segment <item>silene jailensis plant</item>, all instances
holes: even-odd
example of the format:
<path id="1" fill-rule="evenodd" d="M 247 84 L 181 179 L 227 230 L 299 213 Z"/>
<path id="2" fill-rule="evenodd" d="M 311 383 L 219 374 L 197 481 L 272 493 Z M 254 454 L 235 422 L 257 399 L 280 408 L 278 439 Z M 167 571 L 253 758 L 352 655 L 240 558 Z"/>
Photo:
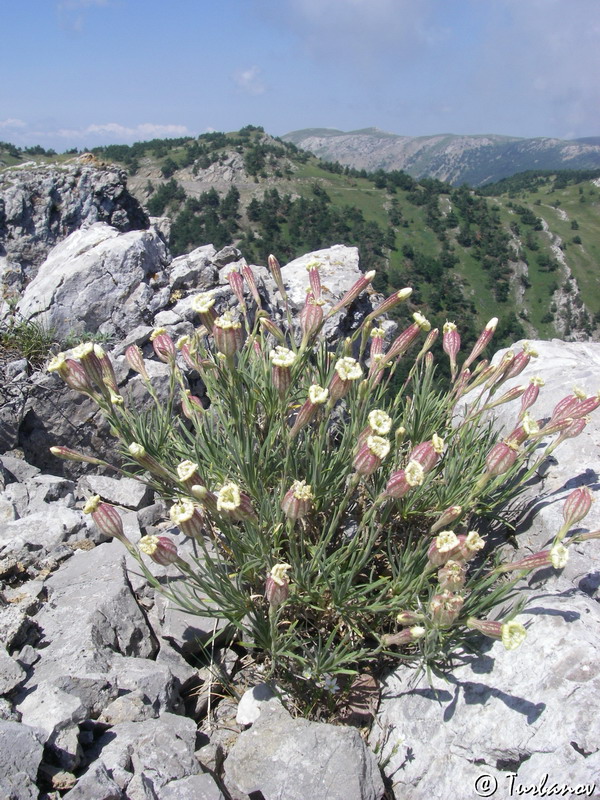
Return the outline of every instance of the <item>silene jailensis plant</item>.
<path id="1" fill-rule="evenodd" d="M 564 568 L 572 543 L 599 536 L 600 532 L 568 534 L 590 509 L 590 491 L 576 488 L 564 505 L 564 524 L 547 550 L 504 564 L 501 552 L 502 537 L 485 536 L 485 519 L 503 520 L 502 509 L 520 493 L 551 450 L 582 431 L 600 399 L 575 393 L 559 401 L 550 419 L 536 419 L 534 407 L 542 382 L 540 378 L 505 392 L 503 383 L 521 372 L 535 354 L 527 345 L 521 352 L 508 351 L 496 366 L 480 358 L 493 335 L 497 320 L 490 320 L 470 352 L 461 360 L 461 338 L 455 324 L 445 323 L 441 344 L 450 361 L 450 382 L 442 388 L 436 380 L 432 346 L 438 334 L 421 313 L 390 343 L 386 343 L 381 316 L 410 297 L 411 289 L 399 290 L 368 314 L 354 334 L 329 350 L 322 334 L 324 324 L 368 287 L 375 273 L 367 273 L 329 311 L 324 311 L 318 262 L 310 262 L 306 303 L 297 320 L 292 318 L 278 263 L 272 256 L 268 263 L 283 300 L 284 312 L 275 320 L 264 309 L 250 267 L 228 277 L 239 304 L 237 312 L 219 313 L 212 293 L 199 294 L 192 300 L 199 324 L 193 335 L 175 341 L 161 328 L 152 334 L 154 354 L 170 368 L 170 393 L 165 400 L 154 388 L 141 350 L 133 344 L 124 357 L 146 386 L 152 410 L 141 412 L 120 392 L 111 360 L 98 344 L 88 343 L 54 358 L 48 368 L 97 403 L 119 441 L 123 460 L 118 469 L 151 485 L 168 503 L 175 534 L 127 540 L 118 510 L 94 496 L 85 505 L 102 532 L 123 542 L 155 587 L 189 612 L 226 619 L 235 641 L 252 650 L 268 676 L 306 708 L 329 707 L 348 691 L 357 675 L 397 661 L 441 664 L 473 635 L 500 639 L 509 650 L 520 645 L 526 630 L 515 618 L 514 589 L 524 574 L 541 567 Z M 487 410 L 506 402 L 514 405 L 514 429 L 502 439 L 485 419 Z M 106 462 L 57 445 L 54 455 L 108 467 Z M 197 374 L 206 386 L 207 403 L 190 393 L 187 377 Z M 413 359 L 401 388 L 390 389 L 398 364 Z M 164 565 L 170 579 L 155 576 L 146 559 Z"/>

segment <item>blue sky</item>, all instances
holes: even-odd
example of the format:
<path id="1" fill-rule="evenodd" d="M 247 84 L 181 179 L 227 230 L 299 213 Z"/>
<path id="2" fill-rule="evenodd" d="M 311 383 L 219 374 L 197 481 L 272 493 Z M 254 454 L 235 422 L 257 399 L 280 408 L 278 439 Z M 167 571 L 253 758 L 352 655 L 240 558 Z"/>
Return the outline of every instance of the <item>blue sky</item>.
<path id="1" fill-rule="evenodd" d="M 247 124 L 260 125 L 275 136 L 304 127 L 327 127 L 350 130 L 371 126 L 408 136 L 442 133 L 490 133 L 567 138 L 600 135 L 600 0 L 168 0 L 1 0 L 0 19 L 3 34 L 0 52 L 0 139 L 25 146 L 37 143 L 60 150 L 114 142 L 127 143 L 142 139 L 235 130 Z"/>

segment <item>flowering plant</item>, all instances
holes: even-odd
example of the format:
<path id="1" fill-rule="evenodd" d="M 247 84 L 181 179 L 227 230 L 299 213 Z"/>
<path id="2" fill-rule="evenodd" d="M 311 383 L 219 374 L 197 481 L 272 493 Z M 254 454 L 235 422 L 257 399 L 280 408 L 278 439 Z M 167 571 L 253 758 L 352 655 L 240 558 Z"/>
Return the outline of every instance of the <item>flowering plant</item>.
<path id="1" fill-rule="evenodd" d="M 111 360 L 99 346 L 90 344 L 54 358 L 49 368 L 97 403 L 120 442 L 124 461 L 119 469 L 151 484 L 170 504 L 171 519 L 180 532 L 174 538 L 150 535 L 135 543 L 125 537 L 117 510 L 93 497 L 88 506 L 96 522 L 109 536 L 119 538 L 139 561 L 152 584 L 189 611 L 227 619 L 239 641 L 254 650 L 276 680 L 294 694 L 317 700 L 330 686 L 348 686 L 359 671 L 390 659 L 442 659 L 474 631 L 503 640 L 509 650 L 519 645 L 526 631 L 510 617 L 499 621 L 488 616 L 508 598 L 522 574 L 540 566 L 563 567 L 568 556 L 569 529 L 590 507 L 584 490 L 568 500 L 563 529 L 557 533 L 552 549 L 506 566 L 482 533 L 486 516 L 499 517 L 507 501 L 516 495 L 548 452 L 585 427 L 585 416 L 599 404 L 598 398 L 569 397 L 560 402 L 550 420 L 536 420 L 530 415 L 541 381 L 503 393 L 501 385 L 524 369 L 534 352 L 509 353 L 495 366 L 479 359 L 493 335 L 497 320 L 490 321 L 460 367 L 460 335 L 454 323 L 444 326 L 443 349 L 450 359 L 451 380 L 444 389 L 435 382 L 431 348 L 438 334 L 420 312 L 414 312 L 413 322 L 386 346 L 380 315 L 410 297 L 410 289 L 400 290 L 375 308 L 355 331 L 331 353 L 321 335 L 325 322 L 356 299 L 374 277 L 369 272 L 327 313 L 322 306 L 318 265 L 310 264 L 306 312 L 294 326 L 276 259 L 268 260 L 286 308 L 277 320 L 260 308 L 261 298 L 249 268 L 230 277 L 242 315 L 227 311 L 219 316 L 211 294 L 199 295 L 193 305 L 202 325 L 175 344 L 165 329 L 152 337 L 155 356 L 169 366 L 171 378 L 167 402 L 156 394 L 140 348 L 131 345 L 124 355 L 130 368 L 139 374 L 155 406 L 151 414 L 141 414 L 120 392 Z M 483 416 L 491 407 L 518 400 L 514 431 L 501 440 Z M 179 572 L 180 580 L 163 583 L 147 568 L 146 557 Z M 417 349 L 405 382 L 392 394 L 393 376 L 411 347 Z M 190 394 L 188 376 L 197 373 L 206 387 L 206 402 Z M 55 455 L 107 466 L 104 461 L 56 446 Z"/>

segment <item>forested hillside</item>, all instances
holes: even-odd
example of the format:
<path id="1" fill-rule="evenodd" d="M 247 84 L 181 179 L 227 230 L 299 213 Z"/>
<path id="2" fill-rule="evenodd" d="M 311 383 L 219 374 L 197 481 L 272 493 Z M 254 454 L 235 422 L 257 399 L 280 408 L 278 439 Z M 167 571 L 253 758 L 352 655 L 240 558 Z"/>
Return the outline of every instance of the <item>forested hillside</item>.
<path id="1" fill-rule="evenodd" d="M 129 188 L 154 216 L 167 215 L 171 220 L 170 248 L 177 255 L 212 241 L 216 248 L 235 243 L 249 262 L 264 264 L 272 252 L 284 263 L 302 253 L 340 243 L 359 247 L 362 269 L 377 269 L 375 288 L 386 293 L 410 284 L 414 289 L 409 310 L 422 309 L 438 327 L 447 319 L 458 321 L 469 339 L 491 316 L 499 316 L 498 342 L 530 337 L 590 338 L 600 322 L 600 290 L 597 265 L 600 254 L 600 195 L 598 171 L 524 173 L 483 189 L 456 188 L 432 178 L 416 179 L 399 170 L 370 173 L 322 161 L 290 143 L 269 137 L 261 128 L 249 126 L 235 133 L 208 133 L 195 138 L 169 139 L 94 149 L 95 160 L 120 164 L 129 171 Z M 29 153 L 0 146 L 0 159 L 9 165 L 33 158 L 42 161 L 65 161 L 76 154 Z"/>

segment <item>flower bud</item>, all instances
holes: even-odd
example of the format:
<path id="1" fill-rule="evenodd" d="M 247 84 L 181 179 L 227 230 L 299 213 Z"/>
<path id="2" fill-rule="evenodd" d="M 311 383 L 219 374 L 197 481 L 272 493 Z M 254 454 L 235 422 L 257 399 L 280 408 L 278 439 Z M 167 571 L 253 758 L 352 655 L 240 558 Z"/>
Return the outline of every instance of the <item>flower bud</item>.
<path id="1" fill-rule="evenodd" d="M 397 646 L 401 646 L 415 642 L 423 638 L 426 633 L 426 629 L 418 625 L 414 626 L 403 630 L 395 634 L 385 634 L 381 637 L 381 641 L 384 647 Z"/>
<path id="2" fill-rule="evenodd" d="M 406 287 L 396 292 L 387 298 L 379 305 L 366 317 L 366 321 L 370 321 L 381 315 L 389 312 L 393 308 L 410 297 L 414 289 Z"/>
<path id="3" fill-rule="evenodd" d="M 140 550 L 151 558 L 157 564 L 164 566 L 174 563 L 180 560 L 178 556 L 177 546 L 169 537 L 150 535 L 139 538 L 138 546 Z"/>
<path id="4" fill-rule="evenodd" d="M 413 460 L 420 463 L 425 473 L 431 471 L 436 465 L 440 458 L 439 441 L 443 449 L 443 440 L 437 438 L 438 448 L 434 447 L 434 441 L 426 441 L 416 446 L 411 452 L 409 456 L 409 461 Z"/>
<path id="5" fill-rule="evenodd" d="M 128 347 L 125 352 L 125 359 L 130 369 L 141 375 L 144 380 L 149 380 L 149 376 L 146 368 L 145 363 L 141 349 L 135 344 Z"/>
<path id="6" fill-rule="evenodd" d="M 554 408 L 551 417 L 551 422 L 555 422 L 567 418 L 571 418 L 570 410 L 578 405 L 579 399 L 576 395 L 570 395 L 562 399 Z"/>
<path id="7" fill-rule="evenodd" d="M 399 625 L 404 626 L 411 626 L 421 622 L 424 618 L 423 614 L 415 612 L 409 611 L 400 611 L 396 617 L 396 621 Z"/>
<path id="8" fill-rule="evenodd" d="M 470 616 L 466 623 L 467 627 L 473 629 L 477 630 L 489 637 L 502 641 L 502 643 L 507 650 L 513 650 L 520 646 L 526 636 L 526 630 L 522 624 L 512 621 L 504 623 L 488 620 L 479 620 Z"/>
<path id="9" fill-rule="evenodd" d="M 458 505 L 454 505 L 449 507 L 442 512 L 439 517 L 430 529 L 430 534 L 434 535 L 438 531 L 453 523 L 457 519 L 462 515 L 462 507 Z"/>
<path id="10" fill-rule="evenodd" d="M 550 549 L 528 555 L 523 558 L 516 561 L 500 565 L 493 571 L 500 573 L 518 571 L 530 571 L 551 565 L 557 569 L 563 569 L 568 561 L 568 549 L 561 544 L 557 544 Z"/>
<path id="11" fill-rule="evenodd" d="M 192 421 L 197 425 L 202 422 L 204 413 L 204 408 L 199 397 L 192 395 L 189 390 L 184 390 L 181 394 L 181 402 L 182 412 L 186 418 Z"/>
<path id="12" fill-rule="evenodd" d="M 232 268 L 227 275 L 227 279 L 242 309 L 245 310 L 246 308 L 244 293 L 243 279 L 241 274 L 237 268 Z"/>
<path id="13" fill-rule="evenodd" d="M 262 307 L 261 300 L 255 280 L 254 275 L 250 267 L 244 262 L 242 265 L 242 273 L 249 287 L 254 300 L 256 304 L 259 309 Z"/>
<path id="14" fill-rule="evenodd" d="M 498 442 L 490 451 L 486 459 L 486 463 L 488 475 L 493 476 L 498 476 L 508 471 L 510 467 L 514 464 L 518 456 L 518 452 L 517 448 L 504 442 Z"/>
<path id="15" fill-rule="evenodd" d="M 463 365 L 463 369 L 467 369 L 474 360 L 480 355 L 491 339 L 494 333 L 498 323 L 498 319 L 494 317 L 487 324 L 484 330 L 475 344 L 470 354 Z"/>
<path id="16" fill-rule="evenodd" d="M 383 365 L 394 359 L 402 356 L 408 349 L 419 334 L 421 330 L 429 331 L 431 327 L 427 319 L 416 311 L 413 315 L 414 322 L 399 335 L 393 342 L 380 364 Z"/>
<path id="17" fill-rule="evenodd" d="M 445 353 L 449 356 L 452 380 L 454 380 L 457 369 L 456 357 L 460 349 L 461 343 L 461 337 L 454 322 L 446 322 L 443 327 L 443 335 L 442 346 Z"/>
<path id="18" fill-rule="evenodd" d="M 210 491 L 202 484 L 194 484 L 190 490 L 191 494 L 212 514 L 218 513 L 217 502 L 217 495 Z"/>
<path id="19" fill-rule="evenodd" d="M 520 417 L 522 417 L 526 412 L 536 401 L 539 394 L 540 386 L 544 386 L 544 380 L 535 376 L 530 379 L 529 384 L 526 389 L 521 398 L 521 404 Z"/>
<path id="20" fill-rule="evenodd" d="M 283 332 L 269 317 L 265 316 L 259 316 L 259 323 L 262 328 L 273 336 L 279 341 L 283 344 L 285 344 L 286 340 L 285 334 Z"/>
<path id="21" fill-rule="evenodd" d="M 70 448 L 61 446 L 54 446 L 49 448 L 51 453 L 56 457 L 66 460 L 77 462 L 94 464 L 95 465 L 105 465 L 106 462 L 96 458 L 84 455 Z"/>
<path id="22" fill-rule="evenodd" d="M 148 454 L 143 446 L 135 442 L 129 445 L 128 451 L 132 458 L 138 463 L 151 473 L 159 477 L 164 478 L 170 481 L 173 477 L 170 472 L 161 465 L 155 458 Z"/>
<path id="23" fill-rule="evenodd" d="M 512 401 L 522 396 L 527 389 L 527 386 L 520 386 L 514 387 L 507 391 L 495 400 L 492 400 L 485 405 L 484 409 L 487 410 Z"/>
<path id="24" fill-rule="evenodd" d="M 277 259 L 274 255 L 268 255 L 268 266 L 270 270 L 277 287 L 281 294 L 282 298 L 286 303 L 287 299 L 287 296 L 281 273 L 280 265 Z"/>
<path id="25" fill-rule="evenodd" d="M 333 307 L 328 313 L 328 317 L 333 315 L 343 308 L 350 305 L 367 287 L 372 281 L 376 273 L 374 270 L 368 272 L 358 279 L 355 283 Z"/>
<path id="26" fill-rule="evenodd" d="M 172 364 L 176 361 L 176 350 L 172 339 L 166 332 L 164 328 L 158 328 L 151 334 L 150 339 L 152 343 L 155 354 L 163 363 Z"/>
<path id="27" fill-rule="evenodd" d="M 308 271 L 311 290 L 314 299 L 319 300 L 321 299 L 321 284 L 319 271 L 320 263 L 317 259 L 311 259 L 306 265 L 306 270 Z"/>
<path id="28" fill-rule="evenodd" d="M 571 492 L 565 501 L 563 508 L 563 516 L 565 523 L 570 527 L 581 521 L 589 513 L 592 502 L 592 495 L 587 487 L 580 487 Z"/>
<path id="29" fill-rule="evenodd" d="M 315 298 L 312 293 L 308 293 L 305 304 L 300 314 L 300 322 L 303 335 L 302 341 L 305 346 L 312 336 L 320 330 L 323 320 L 323 312 L 322 305 L 323 301 Z"/>
<path id="30" fill-rule="evenodd" d="M 282 500 L 281 507 L 288 519 L 294 521 L 307 515 L 312 507 L 314 497 L 311 490 L 311 486 L 307 485 L 305 481 L 300 481 L 296 480 L 287 492 Z"/>
<path id="31" fill-rule="evenodd" d="M 102 502 L 99 496 L 96 495 L 88 499 L 83 509 L 84 513 L 90 513 L 98 529 L 109 538 L 115 538 L 125 543 L 130 544 L 125 536 L 121 516 L 115 507 L 106 503 Z"/>
<path id="32" fill-rule="evenodd" d="M 589 422 L 589 418 L 580 418 L 572 421 L 572 423 L 562 430 L 556 440 L 555 445 L 556 446 L 566 439 L 574 438 L 581 434 Z"/>

